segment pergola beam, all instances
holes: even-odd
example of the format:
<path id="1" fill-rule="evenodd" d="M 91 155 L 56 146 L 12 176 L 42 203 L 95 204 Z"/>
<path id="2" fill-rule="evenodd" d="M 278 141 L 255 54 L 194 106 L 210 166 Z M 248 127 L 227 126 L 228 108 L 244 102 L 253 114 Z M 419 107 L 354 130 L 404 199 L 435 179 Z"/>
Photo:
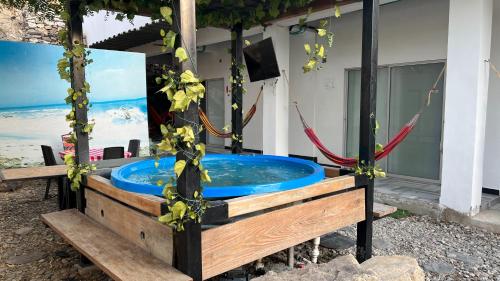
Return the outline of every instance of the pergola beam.
<path id="1" fill-rule="evenodd" d="M 88 133 L 84 132 L 82 124 L 87 124 L 88 120 L 87 113 L 87 106 L 83 101 L 87 99 L 85 93 L 82 92 L 73 103 L 73 107 L 75 111 L 76 124 L 74 129 L 77 139 L 75 147 L 75 160 L 77 164 L 85 164 L 89 163 L 89 138 Z M 68 1 L 70 19 L 68 23 L 68 42 L 70 49 L 75 45 L 83 44 L 83 40 L 82 17 L 78 14 L 80 3 L 80 1 Z M 71 87 L 76 91 L 80 91 L 84 86 L 85 80 L 84 53 L 82 57 L 73 56 L 71 59 L 70 71 L 71 77 Z M 82 184 L 76 193 L 76 199 L 77 207 L 80 212 L 84 213 L 85 209 L 84 188 L 84 184 Z"/>
<path id="2" fill-rule="evenodd" d="M 243 104 L 243 93 L 242 76 L 241 78 L 242 72 L 240 69 L 243 63 L 243 28 L 241 23 L 236 25 L 232 28 L 231 52 L 231 73 L 232 77 L 231 90 L 231 104 L 236 106 L 236 108 L 232 108 L 231 118 L 232 130 L 233 134 L 231 150 L 233 154 L 238 154 L 242 152 L 243 148 L 242 138 L 243 134 L 243 116 L 242 112 Z"/>
<path id="3" fill-rule="evenodd" d="M 371 168 L 375 166 L 375 146 L 376 102 L 377 72 L 378 62 L 378 30 L 379 8 L 379 0 L 363 0 L 363 7 L 362 55 L 361 76 L 360 128 L 359 153 L 360 166 Z M 357 259 L 360 263 L 371 258 L 372 254 L 373 211 L 374 187 L 374 178 L 370 179 L 365 187 L 365 220 L 357 224 L 357 246 L 356 255 Z"/>
<path id="4" fill-rule="evenodd" d="M 185 231 L 175 232 L 174 236 L 175 252 L 175 267 L 182 272 L 192 277 L 194 281 L 202 280 L 201 245 L 201 224 L 191 220 L 184 223 Z M 173 23 L 174 28 L 179 28 L 177 41 L 187 52 L 189 59 L 182 63 L 180 71 L 190 70 L 196 74 L 197 70 L 196 31 L 196 25 L 195 0 L 177 0 L 172 2 L 174 6 Z M 200 170 L 190 162 L 191 155 L 187 155 L 186 152 L 180 152 L 176 154 L 176 160 L 186 160 L 188 163 L 177 180 L 177 190 L 182 197 L 187 198 L 194 198 L 194 191 L 201 191 L 200 182 Z M 198 109 L 198 104 L 192 102 L 185 112 L 176 112 L 175 121 L 175 127 L 179 128 L 186 125 L 192 126 L 194 130 L 197 130 L 194 124 L 199 124 Z M 199 142 L 198 136 L 196 136 L 194 146 Z"/>

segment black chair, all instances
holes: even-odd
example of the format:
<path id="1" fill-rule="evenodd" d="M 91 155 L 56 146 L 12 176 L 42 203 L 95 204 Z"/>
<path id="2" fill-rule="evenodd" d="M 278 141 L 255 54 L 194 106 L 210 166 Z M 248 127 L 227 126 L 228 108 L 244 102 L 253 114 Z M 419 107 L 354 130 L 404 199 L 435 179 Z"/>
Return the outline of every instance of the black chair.
<path id="1" fill-rule="evenodd" d="M 45 166 L 53 166 L 58 165 L 53 150 L 51 146 L 41 145 L 42 152 L 44 160 Z M 49 178 L 47 181 L 46 189 L 45 191 L 44 200 L 48 199 L 49 192 L 52 179 L 57 179 L 58 181 L 58 185 L 59 191 L 61 191 L 63 187 L 63 178 L 61 177 L 56 177 L 54 178 Z"/>
<path id="2" fill-rule="evenodd" d="M 103 160 L 116 159 L 124 158 L 124 147 L 105 147 L 103 153 Z"/>
<path id="3" fill-rule="evenodd" d="M 136 139 L 133 139 L 129 141 L 128 149 L 127 151 L 131 153 L 131 157 L 138 157 L 139 155 L 140 144 L 140 140 Z"/>

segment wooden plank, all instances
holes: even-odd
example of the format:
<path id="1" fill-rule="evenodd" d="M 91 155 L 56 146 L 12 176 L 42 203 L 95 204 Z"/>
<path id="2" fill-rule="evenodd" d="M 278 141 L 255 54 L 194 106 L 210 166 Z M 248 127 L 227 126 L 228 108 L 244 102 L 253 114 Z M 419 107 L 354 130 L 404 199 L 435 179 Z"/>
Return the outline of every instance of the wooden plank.
<path id="1" fill-rule="evenodd" d="M 133 244 L 111 231 L 103 227 L 89 218 L 73 209 L 67 210 L 41 215 L 42 221 L 50 227 L 56 232 L 67 242 L 80 252 L 90 259 L 94 264 L 115 280 L 126 281 L 153 280 L 162 280 L 177 281 L 191 280 L 191 278 L 181 273 L 171 266 L 152 256 L 137 246 Z"/>
<path id="2" fill-rule="evenodd" d="M 382 218 L 391 214 L 397 211 L 397 207 L 387 205 L 379 203 L 374 203 L 373 210 L 373 214 L 374 218 Z"/>
<path id="3" fill-rule="evenodd" d="M 279 251 L 360 221 L 364 220 L 364 189 L 359 189 L 348 192 L 320 199 L 274 211 L 204 231 L 202 235 L 202 242 L 203 280 Z"/>
<path id="4" fill-rule="evenodd" d="M 249 213 L 274 207 L 318 196 L 351 188 L 355 186 L 355 181 L 353 176 L 343 176 L 330 179 L 327 179 L 319 183 L 305 187 L 281 192 L 270 193 L 247 196 L 226 200 L 228 207 L 228 217 L 233 217 Z"/>
<path id="5" fill-rule="evenodd" d="M 340 176 L 340 168 L 328 167 L 324 167 L 325 176 L 328 178 L 332 178 Z"/>
<path id="6" fill-rule="evenodd" d="M 173 233 L 171 228 L 165 225 L 158 223 L 157 219 L 147 216 L 102 195 L 90 189 L 85 190 L 86 205 L 85 214 L 91 218 L 154 256 L 167 264 L 172 264 L 173 248 Z"/>
<path id="7" fill-rule="evenodd" d="M 54 166 L 48 166 L 32 167 L 22 168 L 4 169 L 0 170 L 0 181 L 16 181 L 21 180 L 42 179 L 55 177 L 60 176 L 66 176 L 66 165 L 56 165 Z M 96 173 L 103 173 L 110 172 L 111 168 L 118 167 L 130 163 L 143 160 L 152 159 L 152 157 L 138 157 L 136 158 L 129 158 L 106 160 L 93 162 L 96 166 L 97 170 Z"/>
<path id="8" fill-rule="evenodd" d="M 165 199 L 155 196 L 124 191 L 124 190 L 117 188 L 112 185 L 110 180 L 96 175 L 92 175 L 87 177 L 87 186 L 108 196 L 127 205 L 131 206 L 147 213 L 156 216 L 160 216 L 162 211 L 162 203 L 165 202 Z"/>
<path id="9" fill-rule="evenodd" d="M 24 168 L 4 169 L 0 171 L 1 180 L 6 182 L 9 181 L 25 180 L 34 179 L 39 179 L 50 178 L 60 176 L 66 176 L 66 165 L 56 165 L 54 166 L 48 166 L 34 167 Z"/>

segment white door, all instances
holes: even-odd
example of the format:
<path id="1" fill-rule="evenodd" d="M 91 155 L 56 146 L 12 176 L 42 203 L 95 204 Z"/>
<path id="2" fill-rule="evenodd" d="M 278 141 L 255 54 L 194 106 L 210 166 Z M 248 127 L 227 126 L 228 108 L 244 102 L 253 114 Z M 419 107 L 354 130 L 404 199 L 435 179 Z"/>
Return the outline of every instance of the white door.
<path id="1" fill-rule="evenodd" d="M 225 122 L 224 101 L 224 78 L 218 79 L 212 79 L 206 81 L 206 113 L 208 118 L 215 127 L 220 130 L 225 126 Z M 224 147 L 224 139 L 216 137 L 212 135 L 207 132 L 207 144 L 214 146 Z"/>

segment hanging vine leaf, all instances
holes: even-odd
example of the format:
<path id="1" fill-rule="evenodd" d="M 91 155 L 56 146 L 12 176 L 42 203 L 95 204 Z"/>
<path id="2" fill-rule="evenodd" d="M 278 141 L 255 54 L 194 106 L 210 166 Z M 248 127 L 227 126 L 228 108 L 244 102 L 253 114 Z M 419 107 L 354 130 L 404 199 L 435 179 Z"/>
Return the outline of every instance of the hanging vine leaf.
<path id="1" fill-rule="evenodd" d="M 309 44 L 307 43 L 305 43 L 304 46 L 305 51 L 307 55 L 310 55 L 311 53 L 311 48 Z"/>
<path id="2" fill-rule="evenodd" d="M 188 58 L 187 54 L 185 49 L 181 47 L 180 47 L 176 49 L 175 53 L 175 57 L 178 58 L 179 62 L 181 62 L 181 63 L 187 60 Z"/>
<path id="3" fill-rule="evenodd" d="M 177 177 L 179 177 L 182 173 L 186 165 L 186 161 L 184 160 L 179 160 L 175 162 L 174 167 L 174 171 Z"/>
<path id="4" fill-rule="evenodd" d="M 336 4 L 334 8 L 335 10 L 335 17 L 337 18 L 341 17 L 341 11 L 339 6 L 337 5 Z"/>
<path id="5" fill-rule="evenodd" d="M 317 63 L 315 59 L 311 59 L 302 67 L 304 72 L 305 73 L 306 73 L 314 69 L 316 65 L 316 63 Z"/>
<path id="6" fill-rule="evenodd" d="M 165 36 L 164 39 L 164 45 L 169 48 L 172 49 L 174 48 L 177 34 L 171 30 L 169 30 Z"/>
<path id="7" fill-rule="evenodd" d="M 172 25 L 172 9 L 170 7 L 166 6 L 160 8 L 160 12 L 163 17 L 168 24 Z"/>

